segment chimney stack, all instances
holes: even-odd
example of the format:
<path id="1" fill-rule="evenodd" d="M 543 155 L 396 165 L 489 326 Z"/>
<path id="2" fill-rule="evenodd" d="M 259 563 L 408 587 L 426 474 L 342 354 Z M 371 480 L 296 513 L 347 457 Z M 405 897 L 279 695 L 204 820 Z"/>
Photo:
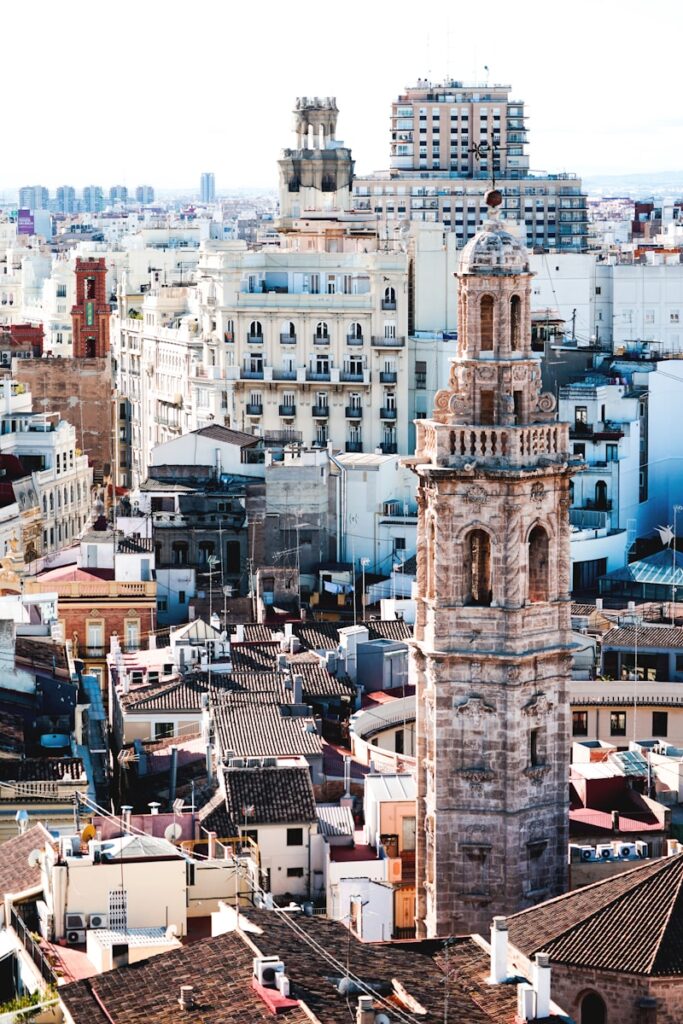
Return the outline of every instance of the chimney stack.
<path id="1" fill-rule="evenodd" d="M 542 1019 L 550 1016 L 550 993 L 551 973 L 549 953 L 539 952 L 535 956 L 535 961 L 532 967 L 532 980 L 535 993 L 535 1019 Z"/>
<path id="2" fill-rule="evenodd" d="M 121 807 L 122 827 L 124 831 L 129 832 L 131 828 L 131 813 L 133 808 L 132 805 L 122 805 Z"/>
<path id="3" fill-rule="evenodd" d="M 193 1009 L 195 1004 L 193 996 L 194 988 L 190 985 L 184 985 L 180 987 L 180 996 L 178 1002 L 181 1008 L 186 1011 Z"/>
<path id="4" fill-rule="evenodd" d="M 495 916 L 492 923 L 490 944 L 491 952 L 491 969 L 489 981 L 493 984 L 499 984 L 505 981 L 508 976 L 507 960 L 508 956 L 508 928 L 506 918 L 502 916 Z"/>
<path id="5" fill-rule="evenodd" d="M 160 802 L 153 801 L 148 803 L 150 810 L 150 815 L 159 815 Z"/>
<path id="6" fill-rule="evenodd" d="M 293 675 L 293 703 L 296 705 L 303 703 L 303 677 L 300 675 Z"/>
<path id="7" fill-rule="evenodd" d="M 356 1020 L 356 1024 L 374 1024 L 375 1013 L 372 996 L 364 995 L 358 997 Z"/>
<path id="8" fill-rule="evenodd" d="M 216 858 L 216 841 L 217 835 L 215 831 L 209 831 L 207 834 L 207 846 L 208 844 L 207 856 L 208 860 L 212 860 Z"/>

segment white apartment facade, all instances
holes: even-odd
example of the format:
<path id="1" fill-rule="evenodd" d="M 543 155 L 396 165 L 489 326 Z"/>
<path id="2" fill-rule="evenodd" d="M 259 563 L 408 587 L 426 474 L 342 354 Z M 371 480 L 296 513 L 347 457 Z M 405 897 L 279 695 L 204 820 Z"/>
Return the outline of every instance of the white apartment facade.
<path id="1" fill-rule="evenodd" d="M 91 507 L 92 470 L 88 465 L 87 456 L 79 454 L 76 448 L 76 431 L 73 426 L 58 418 L 58 414 L 35 413 L 31 411 L 31 394 L 22 386 L 7 380 L 3 383 L 2 408 L 0 415 L 0 453 L 16 456 L 31 476 L 42 516 L 42 554 L 48 554 L 75 541 L 89 522 Z"/>

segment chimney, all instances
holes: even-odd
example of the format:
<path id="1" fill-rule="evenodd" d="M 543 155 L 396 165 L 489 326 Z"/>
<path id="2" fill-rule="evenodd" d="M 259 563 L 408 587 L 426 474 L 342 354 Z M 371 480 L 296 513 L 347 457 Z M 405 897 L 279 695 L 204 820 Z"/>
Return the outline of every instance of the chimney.
<path id="1" fill-rule="evenodd" d="M 182 1010 L 188 1011 L 194 1008 L 194 999 L 193 994 L 194 990 L 192 985 L 182 985 L 180 988 L 180 996 L 178 1002 Z"/>
<path id="2" fill-rule="evenodd" d="M 300 675 L 293 675 L 293 703 L 296 705 L 303 703 L 303 677 Z"/>
<path id="3" fill-rule="evenodd" d="M 213 748 L 211 743 L 206 744 L 206 766 L 207 784 L 212 786 L 213 780 Z"/>
<path id="4" fill-rule="evenodd" d="M 244 642 L 244 624 L 236 624 L 235 628 L 236 632 L 236 642 L 240 643 Z"/>
<path id="5" fill-rule="evenodd" d="M 489 980 L 491 984 L 499 984 L 505 981 L 508 976 L 507 960 L 508 956 L 508 928 L 506 918 L 502 916 L 495 916 L 492 923 L 490 944 L 491 952 L 491 968 Z"/>
<path id="6" fill-rule="evenodd" d="M 284 625 L 284 636 L 287 641 L 292 637 L 292 623 L 287 621 Z"/>
<path id="7" fill-rule="evenodd" d="M 350 755 L 344 755 L 343 760 L 343 771 L 344 797 L 350 797 L 351 766 L 351 759 Z"/>
<path id="8" fill-rule="evenodd" d="M 160 803 L 155 801 L 147 803 L 150 810 L 150 815 L 158 815 L 159 813 Z"/>
<path id="9" fill-rule="evenodd" d="M 618 810 L 613 810 L 611 813 L 612 824 L 612 828 L 615 833 L 619 833 L 620 823 L 620 814 Z"/>
<path id="10" fill-rule="evenodd" d="M 122 827 L 124 831 L 129 832 L 131 828 L 131 819 L 132 805 L 122 805 L 121 807 Z"/>
<path id="11" fill-rule="evenodd" d="M 549 953 L 539 952 L 535 956 L 535 962 L 532 967 L 532 979 L 535 996 L 535 1019 L 542 1019 L 550 1016 L 550 994 L 551 972 Z"/>
<path id="12" fill-rule="evenodd" d="M 603 608 L 603 599 L 601 598 L 596 598 L 595 602 L 595 606 L 596 612 L 602 612 Z"/>
<path id="13" fill-rule="evenodd" d="M 358 997 L 356 1020 L 356 1024 L 374 1024 L 375 1014 L 373 1003 L 373 996 L 362 995 Z"/>
<path id="14" fill-rule="evenodd" d="M 535 993 L 532 985 L 525 983 L 517 985 L 517 1014 L 516 1019 L 520 1024 L 534 1020 L 536 1016 L 535 1011 Z"/>
<path id="15" fill-rule="evenodd" d="M 207 846 L 208 844 L 207 856 L 208 860 L 212 860 L 216 858 L 216 841 L 217 835 L 215 831 L 208 831 L 207 834 Z"/>

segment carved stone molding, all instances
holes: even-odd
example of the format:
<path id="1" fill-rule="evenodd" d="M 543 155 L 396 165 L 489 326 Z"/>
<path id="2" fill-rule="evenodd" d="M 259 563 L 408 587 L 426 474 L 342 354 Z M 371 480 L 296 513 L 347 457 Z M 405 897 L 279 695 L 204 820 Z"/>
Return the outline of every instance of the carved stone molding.
<path id="1" fill-rule="evenodd" d="M 495 380 L 496 375 L 496 371 L 495 367 L 486 365 L 479 365 L 476 370 L 476 376 L 478 380 L 487 381 Z"/>
<path id="2" fill-rule="evenodd" d="M 556 398 L 551 392 L 543 392 L 539 397 L 537 403 L 537 409 L 541 412 L 547 414 L 554 412 L 556 405 Z"/>
<path id="3" fill-rule="evenodd" d="M 455 706 L 455 710 L 457 714 L 475 721 L 479 721 L 486 715 L 495 713 L 495 707 L 486 703 L 480 696 L 474 695 L 470 695 L 467 700 Z"/>
<path id="4" fill-rule="evenodd" d="M 522 709 L 522 713 L 529 717 L 541 717 L 549 715 L 554 708 L 554 704 L 545 693 L 537 693 L 531 701 L 526 704 Z"/>
<path id="5" fill-rule="evenodd" d="M 492 782 L 495 778 L 495 772 L 487 769 L 475 767 L 460 769 L 458 775 L 468 783 L 472 791 L 479 792 L 482 788 L 484 783 Z"/>
<path id="6" fill-rule="evenodd" d="M 523 773 L 533 784 L 541 784 L 546 776 L 551 772 L 551 765 L 538 765 L 536 766 L 529 766 L 523 769 Z"/>
<path id="7" fill-rule="evenodd" d="M 482 487 L 478 485 L 474 485 L 464 492 L 464 501 L 477 507 L 480 507 L 487 503 L 489 496 L 488 492 Z"/>
<path id="8" fill-rule="evenodd" d="M 547 494 L 547 492 L 543 484 L 539 480 L 531 486 L 531 500 L 539 507 L 541 506 Z"/>

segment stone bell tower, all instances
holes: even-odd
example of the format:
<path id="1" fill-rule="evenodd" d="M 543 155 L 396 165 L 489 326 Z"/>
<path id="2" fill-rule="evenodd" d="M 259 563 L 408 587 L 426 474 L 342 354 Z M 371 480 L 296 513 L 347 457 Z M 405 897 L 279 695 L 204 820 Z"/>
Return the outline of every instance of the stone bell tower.
<path id="1" fill-rule="evenodd" d="M 433 419 L 417 421 L 416 455 L 410 462 L 418 478 L 418 606 L 413 656 L 417 687 L 418 786 L 417 936 L 440 936 L 473 931 L 487 933 L 493 915 L 509 914 L 560 893 L 565 888 L 568 830 L 569 712 L 566 685 L 571 673 L 569 572 L 570 542 L 568 514 L 570 475 L 578 467 L 569 454 L 568 425 L 555 422 L 555 397 L 541 393 L 541 369 L 531 349 L 530 310 L 531 277 L 526 249 L 498 221 L 499 192 L 488 194 L 489 219 L 462 252 L 459 268 L 459 343 L 447 387 L 436 394 Z"/>

